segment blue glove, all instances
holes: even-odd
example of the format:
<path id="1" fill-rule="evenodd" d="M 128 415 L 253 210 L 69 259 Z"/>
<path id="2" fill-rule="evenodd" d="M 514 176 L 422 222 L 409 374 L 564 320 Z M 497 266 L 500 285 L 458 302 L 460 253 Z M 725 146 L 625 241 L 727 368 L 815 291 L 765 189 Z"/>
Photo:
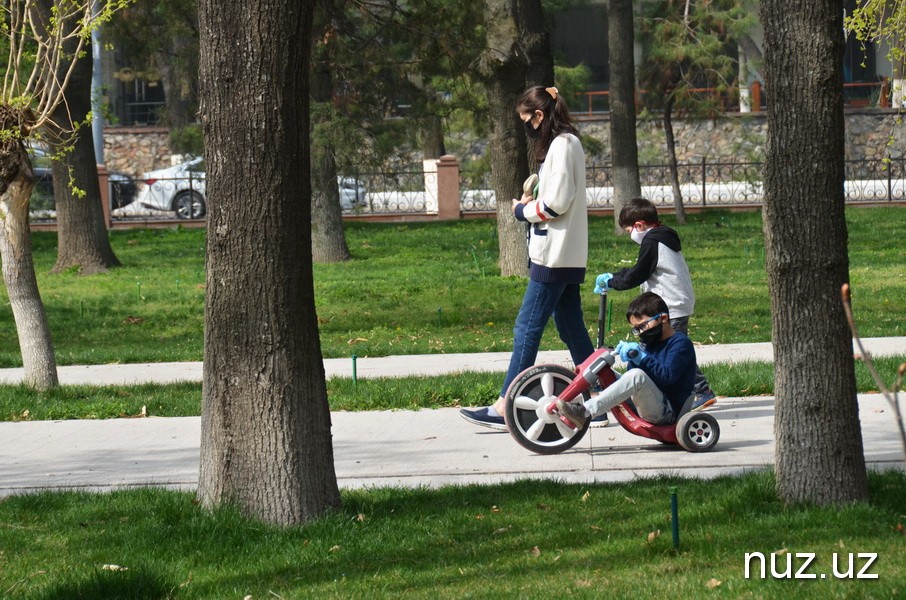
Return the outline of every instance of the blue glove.
<path id="1" fill-rule="evenodd" d="M 648 356 L 644 350 L 642 350 L 638 342 L 630 342 L 620 341 L 615 349 L 615 350 L 624 362 L 630 362 L 638 366 L 643 359 Z"/>
<path id="2" fill-rule="evenodd" d="M 604 273 L 599 275 L 596 279 L 596 286 L 593 293 L 602 294 L 606 293 L 609 288 L 609 282 L 613 277 L 613 273 Z"/>

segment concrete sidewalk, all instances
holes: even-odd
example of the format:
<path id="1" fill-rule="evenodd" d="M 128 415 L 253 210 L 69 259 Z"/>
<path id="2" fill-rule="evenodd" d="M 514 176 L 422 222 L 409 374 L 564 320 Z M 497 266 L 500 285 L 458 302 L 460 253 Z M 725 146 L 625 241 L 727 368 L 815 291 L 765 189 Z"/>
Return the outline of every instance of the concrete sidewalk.
<path id="1" fill-rule="evenodd" d="M 702 477 L 740 473 L 774 464 L 773 397 L 721 398 L 710 412 L 718 419 L 721 429 L 720 441 L 712 453 L 692 453 L 632 435 L 615 424 L 605 428 L 593 428 L 577 446 L 563 454 L 548 456 L 536 455 L 520 447 L 509 434 L 476 427 L 460 418 L 457 409 L 332 413 L 336 473 L 342 488 L 374 486 L 439 486 L 449 484 L 495 483 L 528 478 L 545 478 L 573 482 L 607 482 L 665 473 Z M 99 491 L 129 487 L 158 486 L 191 490 L 197 485 L 199 468 L 200 418 L 151 418 L 135 419 L 17 422 L 0 422 L 0 497 L 46 489 L 81 489 Z M 451 372 L 460 370 L 503 371 L 509 356 L 505 354 L 439 355 L 358 359 L 359 377 Z M 903 452 L 890 408 L 879 394 L 859 395 L 861 425 L 866 459 L 871 468 L 903 468 Z M 61 368 L 62 383 L 120 383 L 201 379 L 199 363 L 165 365 L 117 365 Z M 770 360 L 770 344 L 698 347 L 700 362 L 755 360 Z M 906 338 L 876 338 L 867 344 L 872 355 L 906 353 Z M 324 361 L 328 376 L 351 374 L 351 360 Z M 538 362 L 567 362 L 563 353 L 545 353 Z M 15 382 L 17 369 L 0 370 L 0 382 Z"/>
<path id="2" fill-rule="evenodd" d="M 510 352 L 470 354 L 433 354 L 412 356 L 360 357 L 356 360 L 356 375 L 361 378 L 378 377 L 396 377 L 412 375 L 433 375 L 465 371 L 484 372 L 505 372 L 508 367 Z M 58 367 L 60 384 L 119 385 L 149 382 L 202 381 L 202 362 L 181 362 L 177 363 L 122 364 Z M 698 345 L 695 349 L 699 365 L 723 362 L 773 361 L 773 347 L 768 343 Z M 883 337 L 862 340 L 871 356 L 906 355 L 906 337 Z M 352 377 L 353 363 L 351 358 L 323 359 L 327 378 L 335 376 Z M 540 352 L 536 363 L 571 364 L 568 351 Z M 23 368 L 0 369 L 0 384 L 16 384 L 22 382 Z"/>

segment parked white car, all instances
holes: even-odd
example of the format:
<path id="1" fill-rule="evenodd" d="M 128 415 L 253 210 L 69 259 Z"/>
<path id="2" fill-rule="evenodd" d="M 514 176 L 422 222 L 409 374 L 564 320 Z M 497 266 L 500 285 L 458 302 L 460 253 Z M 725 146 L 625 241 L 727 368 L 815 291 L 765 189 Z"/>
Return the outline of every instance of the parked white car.
<path id="1" fill-rule="evenodd" d="M 137 198 L 137 204 L 149 209 L 174 212 L 178 219 L 192 219 L 203 218 L 206 213 L 206 186 L 205 163 L 203 158 L 196 158 L 175 166 L 141 174 L 141 180 L 144 184 Z M 354 178 L 338 177 L 340 203 L 343 210 L 350 210 L 357 206 L 365 206 L 365 190 Z"/>

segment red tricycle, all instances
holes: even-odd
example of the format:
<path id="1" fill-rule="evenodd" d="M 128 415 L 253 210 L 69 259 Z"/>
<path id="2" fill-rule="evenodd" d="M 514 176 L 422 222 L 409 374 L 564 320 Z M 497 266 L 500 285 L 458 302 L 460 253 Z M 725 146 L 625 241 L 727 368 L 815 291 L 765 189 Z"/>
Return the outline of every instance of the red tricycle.
<path id="1" fill-rule="evenodd" d="M 612 368 L 617 354 L 611 349 L 604 347 L 603 339 L 606 293 L 601 296 L 598 323 L 598 349 L 574 371 L 559 365 L 547 364 L 533 366 L 520 373 L 512 382 L 507 391 L 504 419 L 511 434 L 521 446 L 540 454 L 557 454 L 575 446 L 587 433 L 590 422 L 577 429 L 555 408 L 558 397 L 566 402 L 583 402 L 590 399 L 593 387 L 605 388 L 613 383 L 617 377 Z M 710 414 L 691 411 L 694 395 L 684 404 L 677 424 L 663 426 L 653 425 L 640 418 L 630 400 L 612 409 L 613 418 L 630 433 L 666 444 L 676 444 L 693 453 L 712 450 L 718 441 L 720 431 L 717 420 Z"/>

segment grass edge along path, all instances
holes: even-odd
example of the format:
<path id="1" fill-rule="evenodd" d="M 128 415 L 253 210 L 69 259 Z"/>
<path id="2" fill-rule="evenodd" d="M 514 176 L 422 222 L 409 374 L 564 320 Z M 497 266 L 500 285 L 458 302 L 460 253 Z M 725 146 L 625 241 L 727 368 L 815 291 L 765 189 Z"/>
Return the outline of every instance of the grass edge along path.
<path id="1" fill-rule="evenodd" d="M 785 506 L 776 498 L 772 471 L 764 470 L 740 476 L 703 480 L 663 477 L 616 484 L 586 485 L 547 481 L 526 481 L 488 486 L 449 486 L 437 489 L 375 488 L 342 492 L 343 508 L 301 527 L 276 528 L 242 516 L 230 506 L 207 512 L 196 503 L 193 493 L 148 489 L 106 493 L 59 492 L 7 497 L 0 502 L 0 525 L 3 531 L 0 559 L 0 596 L 24 600 L 59 598 L 167 598 L 177 600 L 237 598 L 550 598 L 553 589 L 560 598 L 783 598 L 787 600 L 822 598 L 899 598 L 906 592 L 906 492 L 906 474 L 892 471 L 869 474 L 870 501 L 841 507 Z M 679 547 L 673 545 L 669 487 L 677 487 Z"/>
<path id="2" fill-rule="evenodd" d="M 148 416 L 165 417 L 199 416 L 201 405 L 201 382 L 183 382 L 168 384 L 147 384 L 110 386 L 66 385 L 44 392 L 37 392 L 22 385 L 0 387 L 0 421 L 83 419 Z M 461 372 L 432 376 L 415 376 L 392 378 L 359 378 L 332 377 L 327 381 L 330 407 L 333 411 L 412 410 L 488 405 L 496 398 L 505 373 L 483 372 Z M 741 362 L 737 363 L 715 363 L 703 366 L 703 371 L 719 396 L 729 397 L 773 395 L 773 364 L 765 362 Z M 886 356 L 873 359 L 883 379 L 888 382 L 893 381 L 898 368 L 906 360 L 906 356 Z M 877 387 L 862 361 L 856 361 L 857 389 L 859 393 L 877 392 Z"/>

